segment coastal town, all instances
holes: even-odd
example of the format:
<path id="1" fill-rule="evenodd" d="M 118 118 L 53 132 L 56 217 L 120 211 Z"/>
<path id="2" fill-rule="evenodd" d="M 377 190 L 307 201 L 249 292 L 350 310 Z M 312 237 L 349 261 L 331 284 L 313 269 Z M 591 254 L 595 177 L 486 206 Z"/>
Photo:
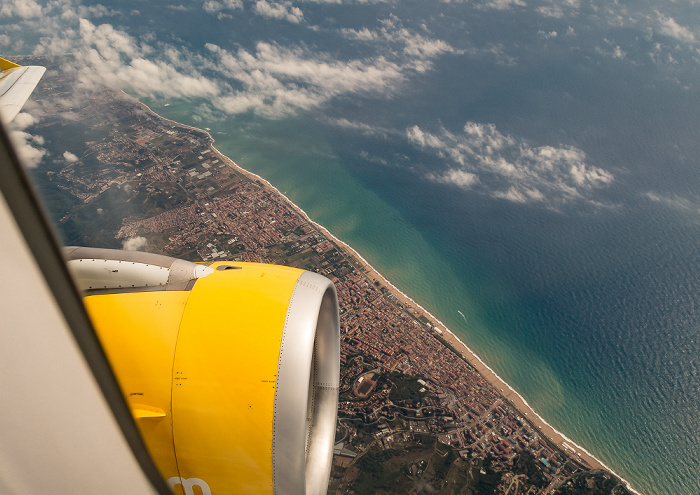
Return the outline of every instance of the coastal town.
<path id="1" fill-rule="evenodd" d="M 341 327 L 341 385 L 334 457 L 329 493 L 562 494 L 631 493 L 625 485 L 600 462 L 548 425 L 439 321 L 389 283 L 350 248 L 314 222 L 265 180 L 244 170 L 217 151 L 210 134 L 160 117 L 128 96 L 105 88 L 74 98 L 71 87 L 54 72 L 34 95 L 39 105 L 63 101 L 60 111 L 48 112 L 32 131 L 47 137 L 45 145 L 54 159 L 31 171 L 66 244 L 146 250 L 194 261 L 228 260 L 283 264 L 321 273 L 333 281 L 339 293 Z M 78 143 L 77 136 L 83 139 L 65 154 L 67 143 Z"/>

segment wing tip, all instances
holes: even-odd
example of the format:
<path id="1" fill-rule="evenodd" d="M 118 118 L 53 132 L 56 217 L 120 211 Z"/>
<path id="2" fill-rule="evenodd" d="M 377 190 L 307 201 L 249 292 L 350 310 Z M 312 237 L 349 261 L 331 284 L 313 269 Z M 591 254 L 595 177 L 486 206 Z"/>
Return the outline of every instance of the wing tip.
<path id="1" fill-rule="evenodd" d="M 12 62 L 6 59 L 0 57 L 0 70 L 4 71 L 9 69 L 14 68 L 20 67 L 20 65 Z"/>

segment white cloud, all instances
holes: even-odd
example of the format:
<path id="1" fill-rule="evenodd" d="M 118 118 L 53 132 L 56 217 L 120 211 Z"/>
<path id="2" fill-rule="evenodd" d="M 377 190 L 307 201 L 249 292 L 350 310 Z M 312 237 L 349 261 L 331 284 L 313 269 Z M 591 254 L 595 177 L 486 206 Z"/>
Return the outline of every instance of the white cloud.
<path id="1" fill-rule="evenodd" d="M 25 167 L 34 168 L 38 166 L 47 154 L 47 150 L 43 148 L 44 140 L 43 136 L 33 135 L 25 130 L 39 121 L 36 117 L 26 112 L 20 112 L 8 126 L 8 131 L 9 137 L 17 154 Z"/>
<path id="2" fill-rule="evenodd" d="M 504 46 L 501 44 L 491 44 L 481 48 L 473 48 L 469 50 L 469 53 L 473 55 L 489 55 L 495 57 L 496 63 L 506 65 L 513 65 L 516 63 L 516 59 L 510 55 L 506 53 Z"/>
<path id="3" fill-rule="evenodd" d="M 111 24 L 102 24 L 97 26 L 86 19 L 80 19 L 79 24 L 79 31 L 83 42 L 87 45 L 93 47 L 100 56 L 109 60 L 117 59 L 121 56 L 134 57 L 139 55 L 140 50 L 135 40 L 125 32 L 115 29 Z"/>
<path id="4" fill-rule="evenodd" d="M 53 27 L 62 34 L 43 37 L 34 52 L 38 55 L 74 54 L 77 63 L 65 69 L 73 71 L 77 90 L 84 91 L 102 85 L 125 90 L 139 97 L 162 96 L 168 98 L 205 98 L 218 115 L 224 113 L 233 114 L 253 111 L 273 118 L 317 107 L 342 94 L 380 94 L 390 96 L 399 89 L 408 72 L 423 71 L 430 69 L 430 61 L 441 53 L 453 50 L 447 43 L 416 34 L 402 27 L 397 19 L 388 20 L 382 28 L 382 35 L 400 48 L 396 51 L 382 48 L 377 52 L 388 54 L 358 59 L 343 59 L 307 46 L 281 46 L 273 43 L 259 42 L 252 51 L 241 48 L 235 51 L 228 51 L 211 44 L 206 45 L 208 52 L 196 55 L 183 48 L 162 44 L 154 45 L 148 36 L 137 38 L 110 24 L 97 24 L 85 19 L 76 19 L 74 15 L 62 21 L 61 28 Z M 301 13 L 288 3 L 275 4 L 293 17 L 301 20 Z M 236 7 L 236 0 L 219 0 L 216 6 Z"/>
<path id="5" fill-rule="evenodd" d="M 12 122 L 12 127 L 18 130 L 24 130 L 34 124 L 38 121 L 34 116 L 28 113 L 24 112 L 19 112 L 15 117 Z"/>
<path id="6" fill-rule="evenodd" d="M 580 4 L 579 0 L 549 0 L 548 4 L 539 6 L 534 10 L 545 17 L 562 18 L 568 16 L 574 15 L 578 12 Z"/>
<path id="7" fill-rule="evenodd" d="M 147 243 L 147 238 L 140 236 L 131 238 L 123 242 L 123 250 L 132 251 L 137 251 L 142 250 L 146 247 Z"/>
<path id="8" fill-rule="evenodd" d="M 607 39 L 602 39 L 608 46 L 598 46 L 594 49 L 598 54 L 616 59 L 624 59 L 628 53 L 619 46 L 613 43 Z"/>
<path id="9" fill-rule="evenodd" d="M 387 160 L 383 158 L 371 155 L 370 154 L 370 153 L 364 150 L 363 149 L 360 153 L 360 157 L 364 160 L 370 163 L 378 164 L 379 165 L 386 166 L 389 164 Z"/>
<path id="10" fill-rule="evenodd" d="M 259 0 L 255 2 L 254 12 L 264 17 L 281 20 L 285 20 L 289 22 L 297 24 L 303 22 L 303 12 L 297 7 L 293 6 L 290 1 L 275 1 L 269 2 L 265 0 Z"/>
<path id="11" fill-rule="evenodd" d="M 116 29 L 110 24 L 96 25 L 86 19 L 79 19 L 77 30 L 65 29 L 60 37 L 44 38 L 35 51 L 36 54 L 57 55 L 72 52 L 76 59 L 77 65 L 65 69 L 75 71 L 75 77 L 80 90 L 88 90 L 97 85 L 106 85 L 113 88 L 129 89 L 139 96 L 153 96 L 158 94 L 167 97 L 211 97 L 219 93 L 220 89 L 216 83 L 203 76 L 194 68 L 196 64 L 187 60 L 187 54 L 172 48 L 163 50 L 163 59 L 154 58 L 155 49 L 143 41 L 139 41 L 123 31 Z"/>
<path id="12" fill-rule="evenodd" d="M 381 135 L 386 136 L 390 134 L 398 134 L 394 131 L 387 128 L 356 121 L 351 121 L 345 118 L 328 118 L 323 120 L 328 124 L 347 129 L 350 129 L 354 131 L 360 132 L 365 135 Z"/>
<path id="13" fill-rule="evenodd" d="M 451 169 L 442 174 L 438 174 L 432 173 L 428 174 L 428 178 L 437 182 L 448 184 L 452 184 L 464 189 L 469 189 L 476 184 L 479 180 L 477 175 L 473 173 L 458 169 Z"/>
<path id="14" fill-rule="evenodd" d="M 589 197 L 593 190 L 610 184 L 614 178 L 610 172 L 587 164 L 585 153 L 580 149 L 569 146 L 532 146 L 525 140 L 501 133 L 493 124 L 482 124 L 467 121 L 461 134 L 455 134 L 443 128 L 436 134 L 424 131 L 416 125 L 407 129 L 407 139 L 421 149 L 433 152 L 448 163 L 447 171 L 427 173 L 427 178 L 437 182 L 452 184 L 464 189 L 477 188 L 495 197 L 521 203 L 532 202 L 543 202 L 554 206 L 576 199 L 598 204 Z"/>
<path id="15" fill-rule="evenodd" d="M 493 193 L 494 197 L 507 200 L 518 203 L 537 202 L 545 201 L 545 196 L 539 190 L 527 188 L 517 188 L 512 186 L 506 191 L 497 191 Z"/>
<path id="16" fill-rule="evenodd" d="M 63 158 L 69 163 L 74 163 L 78 161 L 80 159 L 75 154 L 68 151 L 63 152 Z"/>
<path id="17" fill-rule="evenodd" d="M 42 7 L 33 0 L 4 0 L 0 9 L 0 17 L 10 17 L 8 18 L 18 17 L 24 19 L 36 18 L 42 16 Z"/>
<path id="18" fill-rule="evenodd" d="M 429 38 L 404 27 L 401 22 L 396 16 L 392 15 L 389 19 L 382 20 L 380 28 L 373 31 L 365 27 L 359 30 L 345 28 L 340 31 L 344 38 L 368 42 L 375 42 L 379 41 L 389 45 L 393 52 L 401 54 L 404 59 L 404 64 L 419 72 L 425 72 L 431 68 L 431 60 L 444 53 L 459 53 L 453 47 L 443 40 Z"/>
<path id="19" fill-rule="evenodd" d="M 695 39 L 693 32 L 688 28 L 680 25 L 671 17 L 667 17 L 657 12 L 658 18 L 658 29 L 660 33 L 674 38 L 680 41 L 692 43 Z"/>
<path id="20" fill-rule="evenodd" d="M 140 97 L 203 99 L 208 102 L 198 116 L 205 119 L 252 111 L 268 117 L 278 117 L 318 107 L 341 95 L 367 95 L 393 97 L 410 74 L 430 70 L 434 59 L 445 53 L 457 53 L 447 42 L 429 37 L 426 27 L 420 34 L 405 28 L 395 15 L 381 22 L 377 30 L 344 31 L 346 36 L 370 42 L 374 39 L 378 45 L 369 47 L 376 53 L 351 60 L 307 45 L 282 45 L 259 41 L 254 48 L 224 49 L 212 44 L 206 44 L 207 50 L 197 54 L 186 48 L 156 41 L 152 33 L 136 36 L 109 23 L 100 23 L 78 16 L 73 0 L 54 0 L 46 20 L 33 25 L 41 39 L 32 52 L 36 55 L 73 55 L 76 62 L 62 67 L 76 81 L 75 90 L 82 93 L 104 85 Z M 303 13 L 288 0 L 259 0 L 251 5 L 260 14 L 302 23 Z M 214 16 L 243 6 L 242 0 L 205 0 L 200 5 Z M 96 5 L 88 13 L 94 16 L 111 15 L 113 11 Z M 70 112 L 70 104 L 56 111 Z"/>
<path id="21" fill-rule="evenodd" d="M 9 136 L 18 155 L 23 165 L 29 168 L 36 168 L 47 154 L 47 151 L 41 147 L 43 144 L 43 138 L 20 130 L 10 130 Z"/>
<path id="22" fill-rule="evenodd" d="M 95 18 L 120 15 L 117 11 L 106 7 L 100 4 L 92 6 L 79 5 L 77 10 L 77 14 L 79 18 L 89 18 L 87 17 Z"/>
<path id="23" fill-rule="evenodd" d="M 478 4 L 481 8 L 488 9 L 506 10 L 515 7 L 523 7 L 527 5 L 524 0 L 489 0 Z"/>
<path id="24" fill-rule="evenodd" d="M 365 27 L 359 30 L 348 28 L 342 28 L 340 32 L 348 39 L 352 39 L 364 41 L 372 41 L 376 40 L 380 38 L 379 34 L 375 31 L 372 31 Z"/>
<path id="25" fill-rule="evenodd" d="M 243 9 L 243 4 L 242 0 L 206 0 L 203 5 L 203 9 L 208 13 L 213 14 L 219 13 L 224 10 L 228 10 Z"/>
<path id="26" fill-rule="evenodd" d="M 654 43 L 652 51 L 648 53 L 649 57 L 653 63 L 661 65 L 672 66 L 677 65 L 678 62 L 668 48 L 659 42 Z"/>
<path id="27" fill-rule="evenodd" d="M 400 66 L 381 57 L 373 60 L 358 60 L 340 61 L 325 53 L 312 52 L 305 48 L 288 48 L 259 41 L 253 54 L 241 48 L 235 54 L 212 44 L 205 45 L 218 58 L 209 68 L 223 73 L 226 77 L 237 80 L 243 87 L 243 91 L 231 92 L 216 99 L 217 106 L 228 113 L 239 113 L 252 110 L 271 116 L 284 115 L 300 109 L 304 110 L 319 106 L 335 96 L 348 93 L 389 93 L 404 77 Z"/>
<path id="28" fill-rule="evenodd" d="M 546 17 L 550 17 L 560 19 L 564 17 L 564 13 L 560 6 L 553 5 L 551 6 L 539 6 L 536 10 L 539 14 Z"/>
<path id="29" fill-rule="evenodd" d="M 677 195 L 670 197 L 652 191 L 648 191 L 644 195 L 647 199 L 673 209 L 685 212 L 694 213 L 700 213 L 700 205 L 686 198 L 681 197 Z"/>
<path id="30" fill-rule="evenodd" d="M 528 4 L 523 0 L 479 0 L 474 2 L 471 0 L 441 0 L 445 3 L 469 3 L 473 5 L 478 9 L 483 10 L 491 9 L 502 10 L 506 10 L 515 7 L 523 7 Z"/>

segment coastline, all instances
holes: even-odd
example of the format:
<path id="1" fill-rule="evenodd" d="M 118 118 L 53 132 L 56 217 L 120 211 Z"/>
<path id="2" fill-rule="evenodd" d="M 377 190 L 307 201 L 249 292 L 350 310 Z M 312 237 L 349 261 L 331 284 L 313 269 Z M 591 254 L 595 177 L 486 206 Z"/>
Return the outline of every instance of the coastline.
<path id="1" fill-rule="evenodd" d="M 222 162 L 248 178 L 259 182 L 267 189 L 282 197 L 288 204 L 306 220 L 347 253 L 352 258 L 358 261 L 369 279 L 384 284 L 393 295 L 416 315 L 425 314 L 431 321 L 435 329 L 439 330 L 443 339 L 461 353 L 462 357 L 473 367 L 517 410 L 548 440 L 567 455 L 594 470 L 604 470 L 611 473 L 622 481 L 631 492 L 641 495 L 639 491 L 635 490 L 626 479 L 622 477 L 589 452 L 552 426 L 533 409 L 522 396 L 499 376 L 442 322 L 410 297 L 397 288 L 354 249 L 350 245 L 333 235 L 328 229 L 311 219 L 307 213 L 264 178 L 243 168 L 230 158 L 219 151 L 214 145 L 215 140 L 208 131 L 169 119 L 158 114 L 145 104 L 137 100 L 146 111 L 174 126 L 205 133 L 210 141 L 209 148 Z M 134 99 L 129 94 L 123 93 L 129 98 Z"/>

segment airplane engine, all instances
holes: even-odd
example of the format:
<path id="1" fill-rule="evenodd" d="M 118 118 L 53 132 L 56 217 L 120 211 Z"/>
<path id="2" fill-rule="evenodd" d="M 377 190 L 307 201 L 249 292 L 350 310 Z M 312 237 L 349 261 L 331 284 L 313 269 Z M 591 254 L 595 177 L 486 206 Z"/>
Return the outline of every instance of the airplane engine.
<path id="1" fill-rule="evenodd" d="M 64 250 L 69 268 L 83 294 L 86 307 L 147 447 L 160 471 L 175 492 L 184 495 L 237 493 L 274 494 L 326 493 L 332 458 L 338 398 L 339 368 L 339 329 L 337 296 L 333 283 L 319 274 L 286 267 L 257 263 L 217 262 L 205 265 L 147 253 L 71 247 Z"/>

